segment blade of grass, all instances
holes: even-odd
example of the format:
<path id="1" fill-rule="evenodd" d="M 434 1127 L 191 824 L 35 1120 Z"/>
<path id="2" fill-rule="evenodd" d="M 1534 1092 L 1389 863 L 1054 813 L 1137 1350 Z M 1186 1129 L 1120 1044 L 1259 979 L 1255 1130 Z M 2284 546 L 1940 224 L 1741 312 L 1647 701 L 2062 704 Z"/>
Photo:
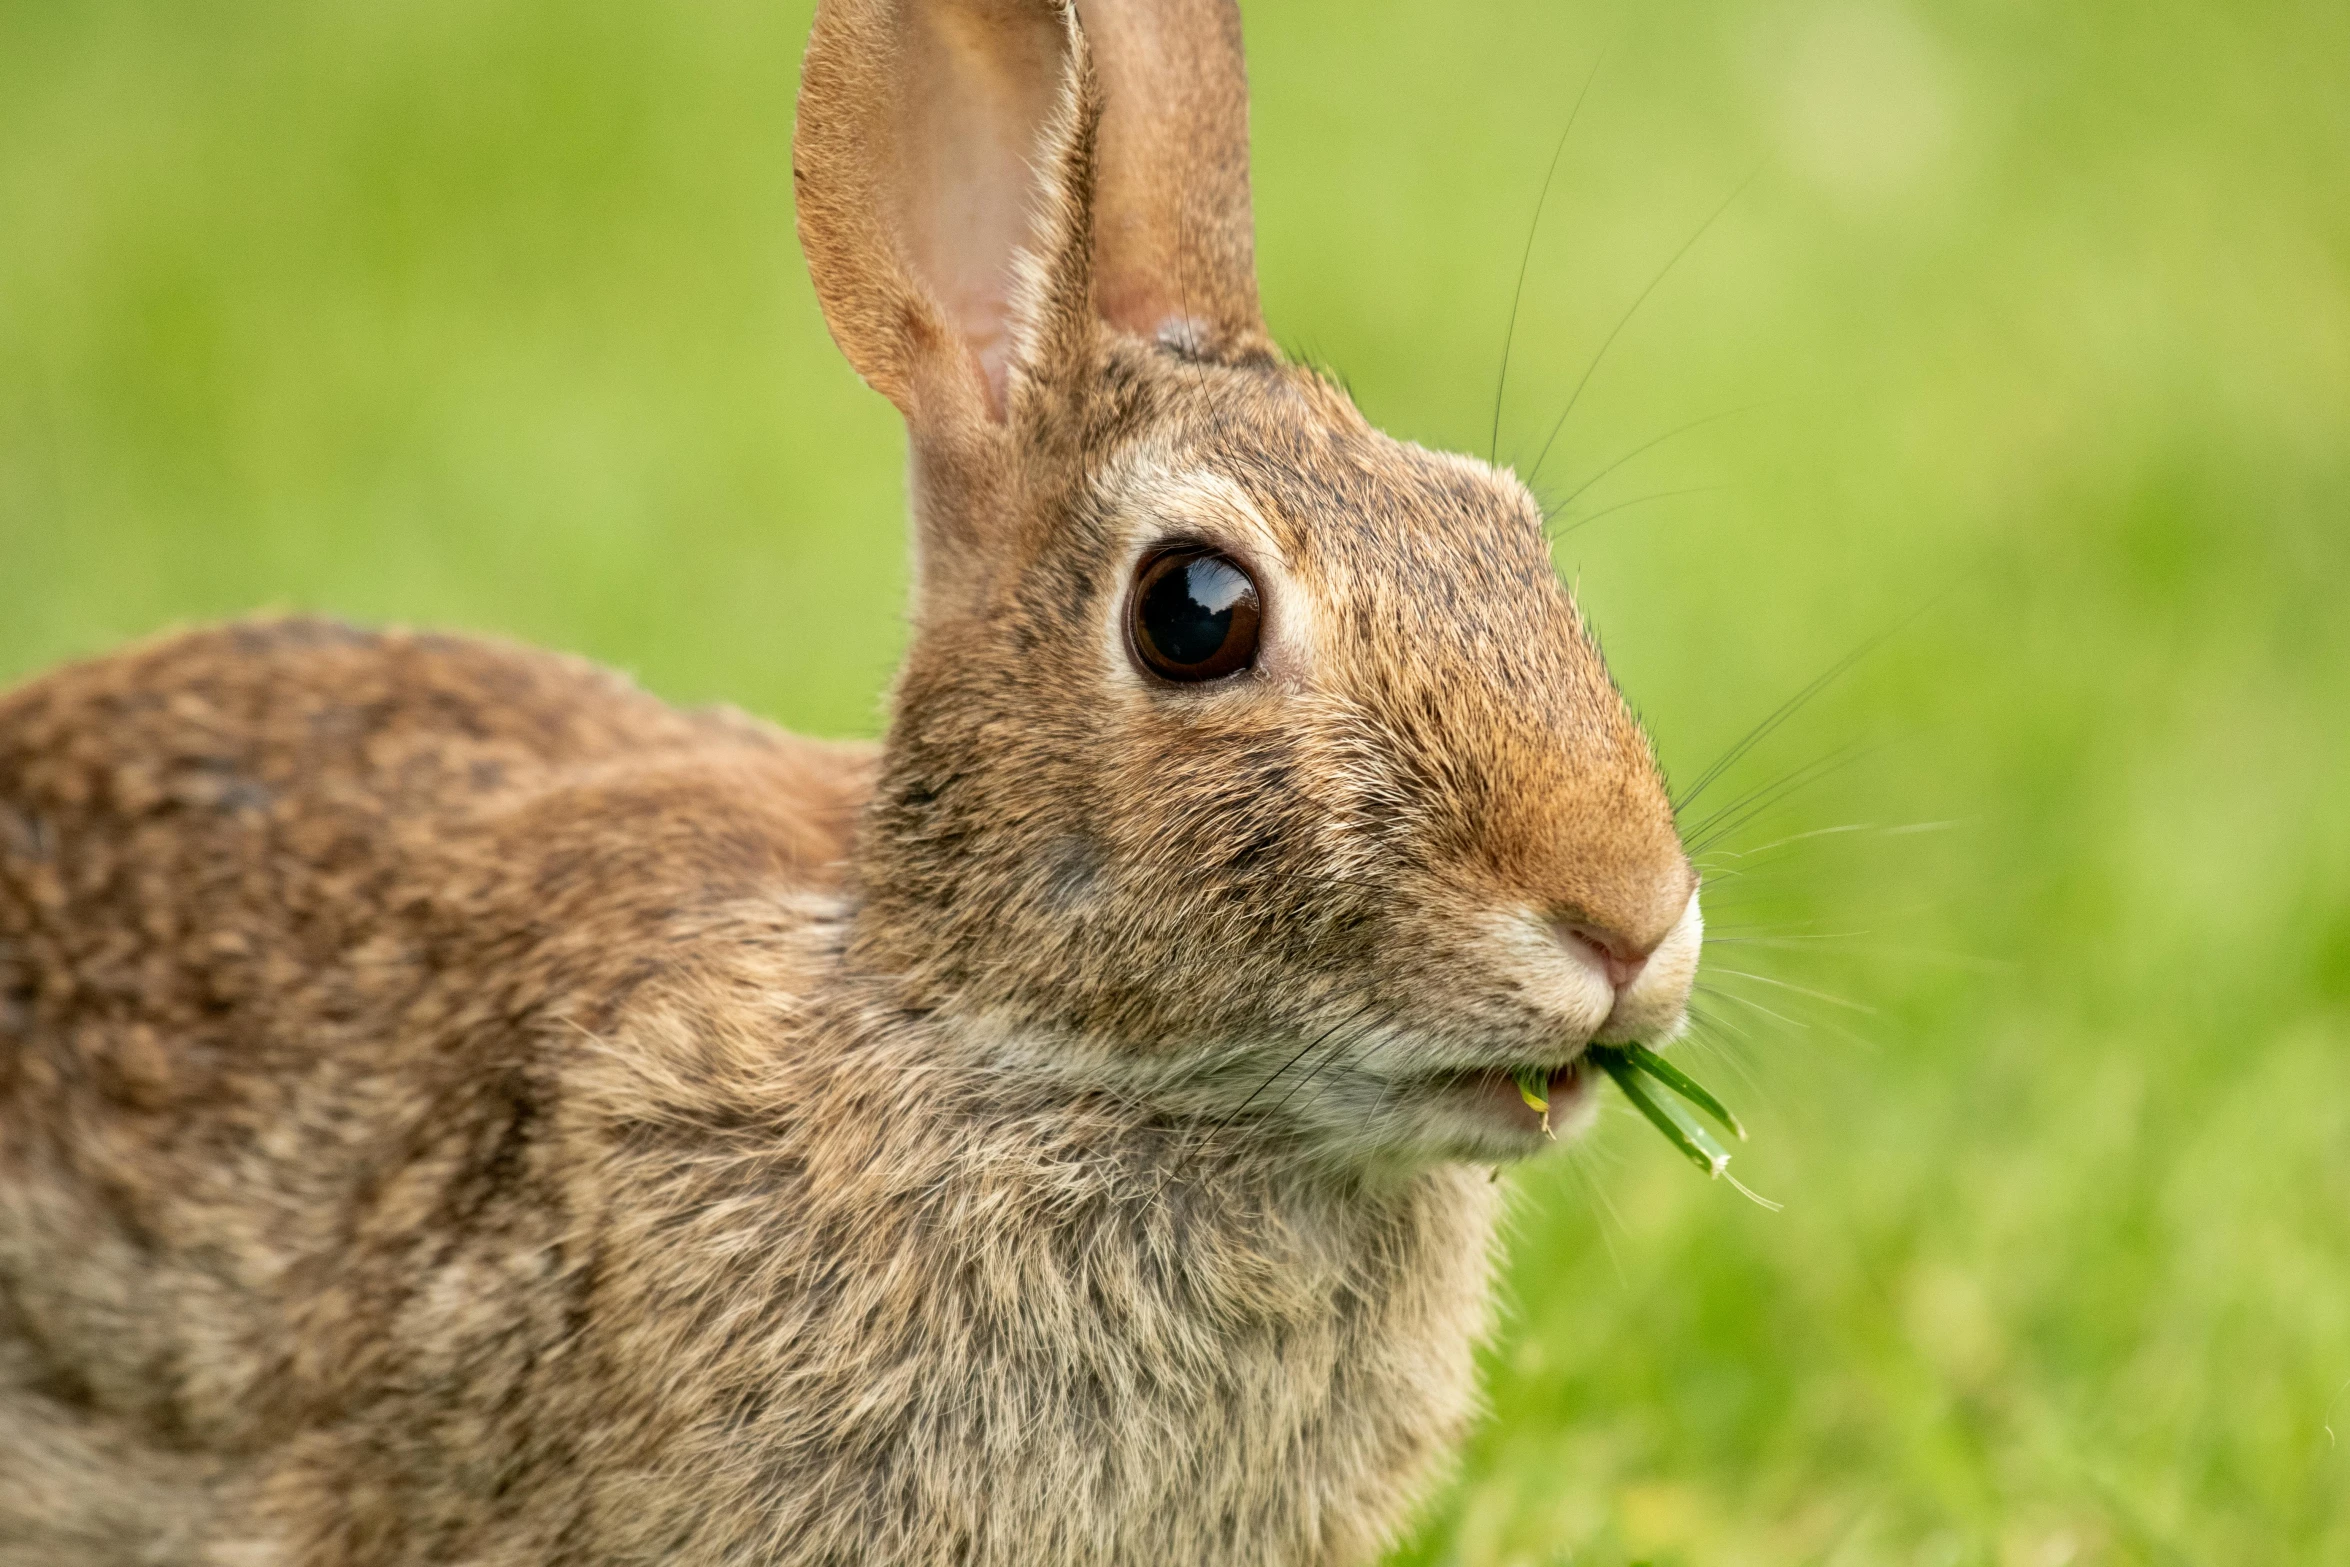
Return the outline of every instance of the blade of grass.
<path id="1" fill-rule="evenodd" d="M 1736 1117 L 1708 1090 L 1653 1051 L 1642 1045 L 1635 1043 L 1622 1047 L 1622 1052 L 1629 1065 L 1655 1079 L 1708 1113 L 1735 1137 L 1743 1142 L 1749 1135 Z"/>
<path id="2" fill-rule="evenodd" d="M 1540 1068 L 1521 1068 L 1513 1072 L 1513 1079 L 1524 1102 L 1541 1117 L 1541 1130 L 1546 1138 L 1553 1135 L 1549 1117 L 1548 1092 L 1548 1072 Z"/>
<path id="3" fill-rule="evenodd" d="M 1730 1155 L 1707 1130 L 1675 1100 L 1663 1099 L 1651 1093 L 1643 1077 L 1650 1074 L 1668 1082 L 1676 1077 L 1696 1091 L 1700 1103 L 1712 1103 L 1712 1096 L 1676 1070 L 1667 1068 L 1670 1077 L 1635 1059 L 1631 1049 L 1610 1047 L 1591 1053 L 1626 1096 L 1677 1149 L 1711 1177 L 1722 1179 L 1749 1200 L 1776 1213 L 1784 1206 L 1753 1191 L 1728 1172 Z M 1714 1104 L 1714 1108 L 1728 1121 L 1727 1113 Z M 1664 1064 L 1649 1054 L 1657 1067 Z"/>
<path id="4" fill-rule="evenodd" d="M 1600 1064 L 1629 1100 L 1685 1157 L 1711 1177 L 1718 1177 L 1726 1171 L 1730 1156 L 1708 1130 L 1677 1103 L 1651 1094 L 1639 1071 L 1620 1053 L 1611 1051 L 1600 1054 Z"/>

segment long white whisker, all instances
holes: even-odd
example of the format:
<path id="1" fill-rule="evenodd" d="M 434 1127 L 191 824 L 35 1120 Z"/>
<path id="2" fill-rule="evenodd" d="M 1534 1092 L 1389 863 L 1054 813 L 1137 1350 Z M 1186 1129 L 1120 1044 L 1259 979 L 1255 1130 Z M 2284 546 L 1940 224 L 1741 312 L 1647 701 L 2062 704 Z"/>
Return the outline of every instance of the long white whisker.
<path id="1" fill-rule="evenodd" d="M 1718 966 L 1711 971 L 1718 975 L 1729 975 L 1756 981 L 1869 1016 L 1876 1016 L 1876 1009 L 1840 996 L 1749 971 L 1724 968 Z"/>

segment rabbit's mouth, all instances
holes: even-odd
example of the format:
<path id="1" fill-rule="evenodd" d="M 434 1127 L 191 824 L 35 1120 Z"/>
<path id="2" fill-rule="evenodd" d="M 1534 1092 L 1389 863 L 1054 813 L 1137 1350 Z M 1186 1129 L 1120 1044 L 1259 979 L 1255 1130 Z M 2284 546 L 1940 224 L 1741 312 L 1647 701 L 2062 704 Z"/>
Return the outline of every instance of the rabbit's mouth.
<path id="1" fill-rule="evenodd" d="M 1516 1069 L 1501 1067 L 1471 1068 L 1431 1075 L 1421 1080 L 1429 1096 L 1456 1113 L 1472 1116 L 1480 1123 L 1537 1138 L 1549 1131 L 1564 1135 L 1585 1125 L 1599 1073 L 1587 1060 L 1579 1058 L 1562 1065 Z M 1533 1100 L 1541 1099 L 1547 1108 L 1538 1108 Z"/>

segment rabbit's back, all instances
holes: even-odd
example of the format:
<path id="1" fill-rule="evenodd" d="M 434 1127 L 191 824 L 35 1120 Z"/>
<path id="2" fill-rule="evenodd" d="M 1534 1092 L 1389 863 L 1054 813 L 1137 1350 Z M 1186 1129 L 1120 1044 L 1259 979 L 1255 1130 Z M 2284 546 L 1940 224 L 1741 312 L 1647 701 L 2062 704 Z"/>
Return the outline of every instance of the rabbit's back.
<path id="1" fill-rule="evenodd" d="M 471 1380 L 516 1407 L 562 1329 L 564 1192 L 534 1152 L 551 1033 L 583 1036 L 677 959 L 697 907 L 836 885 L 870 770 L 865 751 L 806 743 L 734 714 L 679 712 L 580 661 L 483 642 L 287 621 L 201 631 L 58 672 L 0 697 L 0 1475 L 0 1562 L 163 1558 L 278 1431 L 336 1423 L 322 1402 L 435 1379 L 431 1357 L 482 1355 L 512 1364 L 511 1377 Z M 421 1291 L 469 1266 L 531 1270 L 453 1303 L 427 1346 L 404 1341 Z M 411 1439 L 447 1449 L 451 1435 L 408 1423 Z M 487 1408 L 440 1412 L 459 1424 L 496 1421 Z"/>

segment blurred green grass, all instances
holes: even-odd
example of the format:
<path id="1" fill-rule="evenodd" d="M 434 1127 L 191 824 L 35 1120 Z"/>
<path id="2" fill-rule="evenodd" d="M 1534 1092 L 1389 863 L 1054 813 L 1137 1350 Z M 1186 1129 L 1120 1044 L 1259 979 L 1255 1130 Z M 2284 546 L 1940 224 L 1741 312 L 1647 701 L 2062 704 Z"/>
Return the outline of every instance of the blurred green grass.
<path id="1" fill-rule="evenodd" d="M 1842 759 L 1715 846 L 1707 1026 L 1688 1048 L 1757 1126 L 1741 1169 L 1788 1208 L 1771 1216 L 1704 1185 L 1628 1116 L 1522 1176 L 1503 1330 L 1488 1358 L 1491 1414 L 1399 1563 L 2144 1564 L 2350 1560 L 2350 835 L 2350 92 L 2350 10 L 2335 4 L 2007 6 L 1680 0 L 1649 8 L 1262 0 L 1249 6 L 1264 296 L 1283 341 L 1345 373 L 1373 418 L 1424 442 L 1484 450 L 1521 246 L 1568 102 L 1602 61 L 1535 239 L 1501 419 L 1501 457 L 1529 465 L 1594 352 L 1666 259 L 1750 172 L 1754 180 L 1613 341 L 1539 476 L 1554 498 L 1663 430 L 1743 408 L 1640 453 L 1575 499 L 1560 555 L 1682 779 L 1849 650 L 1885 641 L 1708 794 L 1704 807 Z M 0 0 L 0 679 L 175 623 L 282 605 L 489 629 L 592 654 L 687 702 L 724 697 L 817 732 L 872 733 L 903 632 L 899 435 L 832 352 L 800 270 L 789 217 L 788 130 L 805 1 L 409 0 L 389 5 Z"/>

